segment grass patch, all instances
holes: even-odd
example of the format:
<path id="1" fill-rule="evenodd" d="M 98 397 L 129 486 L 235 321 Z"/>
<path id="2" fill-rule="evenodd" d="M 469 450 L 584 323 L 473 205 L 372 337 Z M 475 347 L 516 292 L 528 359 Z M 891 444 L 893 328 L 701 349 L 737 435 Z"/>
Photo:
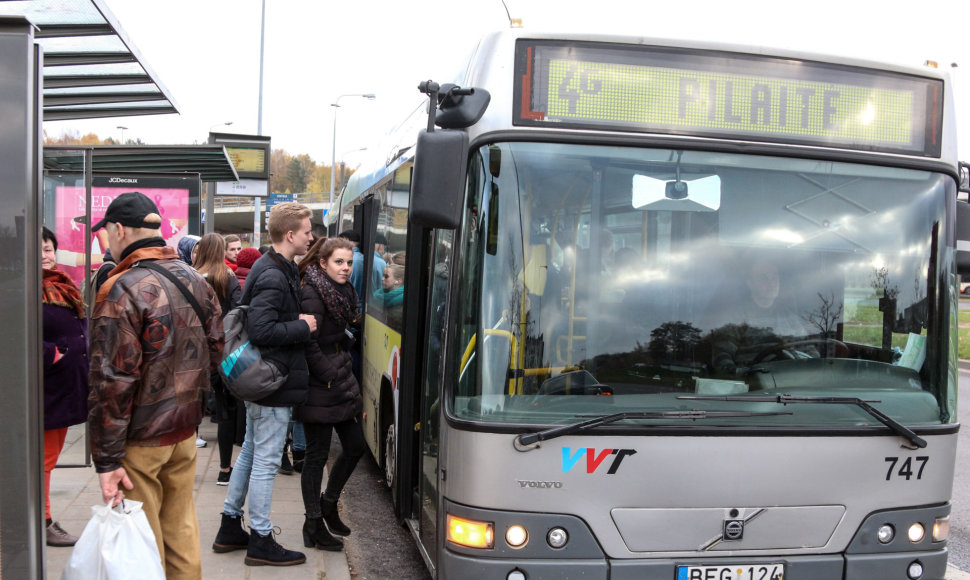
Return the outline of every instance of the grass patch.
<path id="1" fill-rule="evenodd" d="M 960 310 L 958 314 L 958 320 L 959 324 L 964 325 L 970 325 L 970 310 Z"/>
<path id="2" fill-rule="evenodd" d="M 970 359 L 970 328 L 960 328 L 958 331 L 958 359 Z"/>
<path id="3" fill-rule="evenodd" d="M 884 313 L 880 312 L 877 305 L 860 304 L 855 307 L 855 311 L 852 319 L 846 321 L 846 325 L 873 325 L 882 326 L 883 314 Z"/>

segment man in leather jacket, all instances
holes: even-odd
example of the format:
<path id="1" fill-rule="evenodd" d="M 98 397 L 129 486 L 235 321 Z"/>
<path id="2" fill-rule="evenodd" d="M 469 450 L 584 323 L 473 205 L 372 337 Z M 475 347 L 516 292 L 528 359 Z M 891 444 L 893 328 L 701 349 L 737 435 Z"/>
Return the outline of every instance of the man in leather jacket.
<path id="1" fill-rule="evenodd" d="M 155 536 L 168 579 L 201 579 L 201 558 L 193 492 L 197 452 L 194 437 L 203 415 L 202 400 L 209 387 L 209 373 L 221 355 L 223 343 L 219 303 L 210 286 L 200 274 L 179 260 L 176 252 L 158 235 L 162 219 L 155 204 L 139 191 L 119 195 L 108 207 L 104 218 L 93 227 L 95 231 L 106 227 L 110 249 L 119 262 L 98 292 L 91 321 L 88 420 L 92 456 L 105 502 L 119 503 L 125 496 L 141 502 Z M 165 270 L 196 300 L 201 316 L 179 287 L 162 273 L 143 266 L 150 261 Z"/>

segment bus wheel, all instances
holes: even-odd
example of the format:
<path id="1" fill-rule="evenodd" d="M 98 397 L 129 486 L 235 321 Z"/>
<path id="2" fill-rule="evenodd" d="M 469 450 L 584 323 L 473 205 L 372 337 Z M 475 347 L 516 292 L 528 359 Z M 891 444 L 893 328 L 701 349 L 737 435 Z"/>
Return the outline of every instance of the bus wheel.
<path id="1" fill-rule="evenodd" d="M 393 488 L 394 482 L 396 475 L 396 449 L 395 426 L 393 423 L 388 426 L 384 439 L 384 452 L 385 462 L 384 469 L 386 485 L 390 488 Z"/>

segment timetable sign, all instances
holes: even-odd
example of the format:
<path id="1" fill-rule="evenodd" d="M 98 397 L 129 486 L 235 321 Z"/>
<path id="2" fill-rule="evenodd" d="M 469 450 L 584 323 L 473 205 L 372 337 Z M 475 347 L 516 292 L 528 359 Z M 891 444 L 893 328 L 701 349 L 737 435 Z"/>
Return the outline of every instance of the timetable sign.
<path id="1" fill-rule="evenodd" d="M 248 147 L 226 146 L 226 151 L 238 173 L 243 174 L 261 174 L 266 172 L 266 150 L 262 147 L 256 147 L 252 148 Z"/>

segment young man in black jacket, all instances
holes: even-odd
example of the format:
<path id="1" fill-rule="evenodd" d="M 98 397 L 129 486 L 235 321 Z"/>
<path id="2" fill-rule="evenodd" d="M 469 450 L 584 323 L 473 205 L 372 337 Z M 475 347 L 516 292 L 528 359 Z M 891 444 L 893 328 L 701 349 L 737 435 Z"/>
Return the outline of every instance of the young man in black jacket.
<path id="1" fill-rule="evenodd" d="M 311 210 L 300 204 L 291 202 L 275 205 L 270 214 L 268 227 L 273 246 L 253 266 L 246 280 L 241 303 L 249 304 L 248 331 L 252 343 L 261 347 L 265 355 L 280 362 L 288 371 L 287 381 L 274 393 L 256 402 L 246 402 L 246 435 L 242 449 L 231 475 L 220 528 L 212 548 L 218 553 L 247 548 L 246 565 L 284 566 L 305 563 L 305 554 L 283 548 L 273 539 L 270 515 L 274 479 L 280 465 L 288 425 L 293 407 L 306 401 L 309 376 L 303 347 L 317 327 L 313 315 L 300 314 L 300 282 L 295 257 L 305 254 L 309 246 Z M 241 518 L 248 493 L 251 535 L 242 530 Z"/>

